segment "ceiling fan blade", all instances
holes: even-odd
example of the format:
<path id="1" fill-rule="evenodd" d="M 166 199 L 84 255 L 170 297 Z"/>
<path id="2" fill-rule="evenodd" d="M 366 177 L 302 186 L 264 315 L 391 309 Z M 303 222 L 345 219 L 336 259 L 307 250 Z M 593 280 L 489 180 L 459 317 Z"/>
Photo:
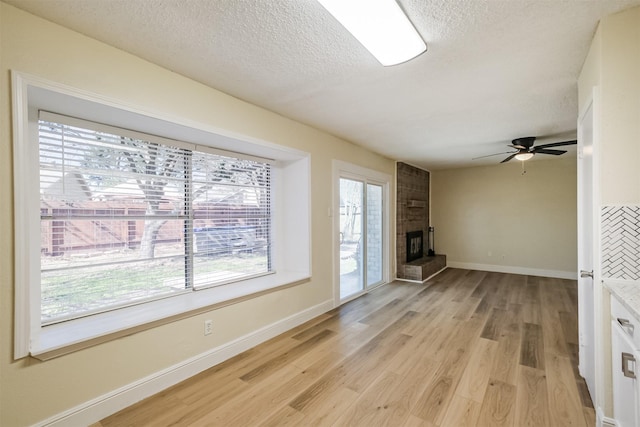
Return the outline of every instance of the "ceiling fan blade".
<path id="1" fill-rule="evenodd" d="M 531 151 L 535 153 L 555 155 L 559 155 L 563 154 L 567 152 L 566 150 L 557 150 L 541 149 L 537 149 L 537 148 Z"/>
<path id="2" fill-rule="evenodd" d="M 546 144 L 539 145 L 533 148 L 536 150 L 553 147 L 565 146 L 569 145 L 573 145 L 577 144 L 577 140 L 570 140 L 568 141 L 561 142 Z"/>
<path id="3" fill-rule="evenodd" d="M 525 149 L 527 149 L 528 148 L 522 145 L 516 144 L 511 144 L 509 145 L 507 146 L 510 147 L 520 150 Z"/>
<path id="4" fill-rule="evenodd" d="M 514 152 L 511 151 L 510 152 L 506 152 L 493 154 L 483 156 L 472 158 L 472 160 L 474 160 L 489 157 L 506 154 L 510 154 Z"/>
<path id="5" fill-rule="evenodd" d="M 515 157 L 518 153 L 514 153 L 508 157 L 499 163 L 504 163 L 509 161 Z"/>

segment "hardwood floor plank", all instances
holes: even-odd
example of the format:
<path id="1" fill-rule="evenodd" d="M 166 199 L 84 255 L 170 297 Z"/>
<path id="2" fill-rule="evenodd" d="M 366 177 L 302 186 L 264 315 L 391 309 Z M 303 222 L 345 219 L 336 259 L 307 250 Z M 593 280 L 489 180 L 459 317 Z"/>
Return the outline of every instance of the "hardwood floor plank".
<path id="1" fill-rule="evenodd" d="M 254 348 L 249 350 L 250 355 L 228 364 L 227 361 L 208 370 L 203 372 L 212 381 L 222 382 L 231 381 L 239 377 L 261 365 L 266 361 L 300 344 L 300 342 L 284 335 L 280 335 Z M 232 359 L 242 355 L 241 354 Z"/>
<path id="2" fill-rule="evenodd" d="M 428 286 L 422 291 L 418 293 L 412 298 L 410 298 L 410 304 L 406 309 L 418 312 L 425 312 L 425 313 L 434 311 L 434 307 L 438 306 L 442 302 L 442 298 L 444 297 L 445 293 L 441 290 L 434 289 L 432 286 Z"/>
<path id="3" fill-rule="evenodd" d="M 373 382 L 375 375 L 380 373 L 392 359 L 396 352 L 404 346 L 412 338 L 406 335 L 399 335 L 394 341 L 387 346 L 382 347 L 375 357 L 370 357 L 366 363 L 360 363 L 358 367 L 354 367 L 345 378 L 345 383 L 347 387 L 357 392 L 361 392 Z"/>
<path id="4" fill-rule="evenodd" d="M 529 367 L 544 370 L 544 345 L 542 333 L 542 329 L 539 325 L 524 322 L 520 350 L 520 364 Z"/>
<path id="5" fill-rule="evenodd" d="M 241 376 L 240 379 L 247 382 L 253 382 L 268 375 L 272 372 L 292 361 L 311 350 L 319 344 L 335 334 L 335 332 L 325 329 L 300 344 L 285 352 L 280 354 Z"/>
<path id="6" fill-rule="evenodd" d="M 284 367 L 271 375 L 269 379 L 259 384 L 255 384 L 248 388 L 241 394 L 231 398 L 222 404 L 208 407 L 209 410 L 199 416 L 193 413 L 182 419 L 180 424 L 194 427 L 216 425 L 253 425 L 262 420 L 270 416 L 276 411 L 278 407 L 272 404 L 269 395 L 270 390 L 277 384 L 289 381 L 297 375 L 299 371 L 295 366 L 290 365 Z M 245 411 L 247 402 L 251 402 L 252 411 Z"/>
<path id="7" fill-rule="evenodd" d="M 480 302 L 477 306 L 475 312 L 474 310 L 473 316 L 479 317 L 484 316 L 489 314 L 491 310 L 491 307 L 486 297 L 483 297 Z"/>
<path id="8" fill-rule="evenodd" d="M 336 317 L 336 314 L 325 313 L 297 326 L 286 332 L 286 334 L 291 336 L 291 338 L 303 341 L 314 335 L 320 331 L 328 328 L 322 327 L 314 330 L 318 325 Z M 306 332 L 310 330 L 310 332 Z"/>
<path id="9" fill-rule="evenodd" d="M 518 288 L 512 284 L 520 276 L 509 274 L 502 274 L 498 276 L 497 283 L 495 288 L 495 292 L 491 293 L 492 299 L 492 305 L 496 308 L 506 310 L 509 300 L 510 289 L 516 289 Z"/>
<path id="10" fill-rule="evenodd" d="M 480 330 L 481 324 L 477 322 L 473 324 L 471 321 L 463 324 L 449 342 L 448 345 L 449 350 L 443 360 L 441 370 L 448 376 L 454 379 L 456 386 L 464 370 L 471 356 L 472 351 L 479 339 L 478 336 Z"/>
<path id="11" fill-rule="evenodd" d="M 466 398 L 456 394 L 453 398 L 451 405 L 449 407 L 441 425 L 441 427 L 473 427 L 477 425 L 477 421 L 480 413 L 481 404 L 476 401 Z"/>
<path id="12" fill-rule="evenodd" d="M 339 388 L 313 407 L 308 408 L 303 411 L 306 415 L 305 420 L 306 425 L 313 426 L 328 426 L 333 425 L 342 414 L 352 405 L 353 405 L 359 396 L 358 393 L 346 388 Z"/>
<path id="13" fill-rule="evenodd" d="M 319 359 L 316 363 L 307 368 L 299 370 L 297 375 L 287 381 L 272 385 L 272 387 L 269 391 L 267 396 L 272 406 L 289 406 L 288 403 L 293 397 L 302 393 L 330 372 L 337 368 L 345 360 L 337 353 L 329 353 L 323 359 Z"/>
<path id="14" fill-rule="evenodd" d="M 520 305 L 526 303 L 526 292 L 528 281 L 528 276 L 522 275 L 512 275 L 508 284 L 510 289 L 507 298 L 508 304 L 516 304 Z"/>
<path id="15" fill-rule="evenodd" d="M 180 421 L 180 416 L 188 411 L 188 406 L 173 396 L 162 396 L 156 395 L 149 399 L 134 405 L 119 413 L 113 415 L 100 421 L 103 427 L 130 425 L 174 425 Z M 164 408 L 164 411 L 157 411 L 157 407 Z"/>
<path id="16" fill-rule="evenodd" d="M 485 272 L 470 270 L 462 277 L 460 282 L 458 286 L 458 289 L 451 300 L 457 302 L 462 302 L 467 300 L 475 290 L 480 282 L 483 280 L 487 273 Z"/>
<path id="17" fill-rule="evenodd" d="M 423 426 L 432 427 L 472 425 L 479 426 L 507 425 L 524 426 L 593 425 L 595 414 L 584 381 L 577 371 L 577 288 L 576 281 L 457 269 L 448 269 L 423 284 L 396 282 L 381 287 L 261 344 L 162 392 L 100 421 L 100 427 L 128 425 L 189 426 L 220 425 L 239 426 L 312 425 Z"/>
<path id="18" fill-rule="evenodd" d="M 477 284 L 470 296 L 473 297 L 484 299 L 484 298 L 488 291 L 487 277 L 487 273 L 485 275 L 481 281 Z"/>
<path id="19" fill-rule="evenodd" d="M 515 426 L 522 427 L 533 427 L 550 425 L 546 374 L 542 371 L 525 366 L 520 366 L 517 389 L 516 408 Z"/>
<path id="20" fill-rule="evenodd" d="M 339 324 L 349 324 L 366 317 L 399 297 L 406 299 L 410 299 L 414 295 L 424 289 L 417 285 L 404 282 L 395 282 L 382 286 L 369 293 L 346 304 L 334 310 L 339 310 L 340 315 L 336 319 Z M 357 307 L 353 309 L 348 308 L 353 303 Z M 363 299 L 364 303 L 359 302 Z"/>
<path id="21" fill-rule="evenodd" d="M 540 305 L 539 303 L 529 302 L 525 302 L 522 306 L 522 318 L 523 322 L 541 325 L 541 317 L 542 317 Z"/>
<path id="22" fill-rule="evenodd" d="M 262 427 L 283 427 L 290 426 L 295 427 L 305 425 L 305 415 L 294 409 L 289 406 L 284 406 L 275 413 L 259 424 L 258 425 Z"/>
<path id="23" fill-rule="evenodd" d="M 473 297 L 469 297 L 462 302 L 457 311 L 454 315 L 453 318 L 457 320 L 461 320 L 464 321 L 469 320 L 474 313 L 478 306 L 482 300 L 478 298 Z"/>
<path id="24" fill-rule="evenodd" d="M 515 412 L 516 387 L 510 384 L 495 380 L 490 380 L 488 384 L 484 399 L 481 407 L 477 425 L 482 426 L 514 426 Z"/>
<path id="25" fill-rule="evenodd" d="M 380 308 L 372 313 L 358 320 L 360 321 L 358 322 L 369 325 L 374 325 L 378 323 L 382 323 L 387 322 L 389 318 L 398 313 L 402 311 L 402 310 L 406 304 L 403 300 L 396 298 L 384 306 Z"/>
<path id="26" fill-rule="evenodd" d="M 449 352 L 450 350 L 449 344 L 456 333 L 461 322 L 451 318 L 451 316 L 445 314 L 442 321 L 440 323 L 438 329 L 432 330 L 429 338 L 431 341 L 431 345 L 425 349 L 425 356 L 431 359 L 439 361 L 443 361 Z"/>
<path id="27" fill-rule="evenodd" d="M 306 407 L 322 399 L 322 395 L 326 395 L 338 387 L 348 384 L 353 390 L 360 390 L 376 378 L 367 375 L 386 361 L 391 359 L 394 351 L 402 347 L 411 337 L 404 335 L 395 335 L 394 333 L 401 329 L 409 318 L 414 315 L 405 315 L 381 332 L 367 344 L 346 359 L 345 362 L 312 385 L 289 403 L 294 409 L 304 412 Z"/>
<path id="28" fill-rule="evenodd" d="M 420 418 L 436 425 L 440 424 L 450 403 L 450 399 L 454 392 L 453 378 L 442 375 L 434 379 L 416 404 L 411 413 Z"/>
<path id="29" fill-rule="evenodd" d="M 402 333 L 411 336 L 418 337 L 422 336 L 430 330 L 432 322 L 434 322 L 441 316 L 441 312 L 437 309 L 435 305 L 428 309 L 421 312 L 412 310 L 417 313 L 416 317 L 410 322 L 406 326 L 401 332 Z M 425 326 L 429 324 L 429 328 Z M 412 304 L 411 307 L 415 307 Z"/>
<path id="30" fill-rule="evenodd" d="M 409 415 L 408 419 L 407 420 L 403 425 L 403 427 L 435 427 L 435 424 L 431 423 L 413 415 Z"/>
<path id="31" fill-rule="evenodd" d="M 426 334 L 421 338 L 415 337 L 402 348 L 398 350 L 389 363 L 386 369 L 399 375 L 406 376 L 411 372 L 413 372 L 416 366 L 420 366 L 427 361 L 429 367 L 434 367 L 434 370 L 440 366 L 440 362 L 435 359 L 429 358 L 428 350 L 432 347 L 431 334 Z"/>
<path id="32" fill-rule="evenodd" d="M 569 353 L 562 330 L 561 322 L 559 314 L 550 306 L 545 307 L 543 302 L 542 307 L 542 323 L 545 352 L 550 352 L 560 356 L 569 356 Z"/>
<path id="33" fill-rule="evenodd" d="M 341 332 L 336 334 L 318 345 L 313 350 L 302 355 L 298 358 L 290 362 L 303 369 L 312 365 L 329 354 L 341 355 L 343 358 L 351 354 L 358 348 L 365 344 L 369 340 L 363 339 L 363 336 L 370 334 L 375 335 L 375 331 L 371 330 L 367 325 L 361 324 L 356 322 L 348 326 L 345 326 Z"/>
<path id="34" fill-rule="evenodd" d="M 489 378 L 490 373 L 494 360 L 496 351 L 498 346 L 497 342 L 481 338 L 474 347 L 468 363 L 460 381 L 456 389 L 455 394 L 461 397 L 474 400 L 477 402 L 482 402 Z"/>
<path id="35" fill-rule="evenodd" d="M 337 425 L 361 426 L 382 425 L 399 425 L 403 424 L 409 414 L 407 405 L 394 399 L 393 391 L 402 382 L 403 378 L 399 375 L 389 371 L 384 371 L 373 384 L 364 391 L 353 405 L 338 418 Z"/>
<path id="36" fill-rule="evenodd" d="M 210 381 L 199 381 L 186 389 L 189 393 L 188 397 L 182 399 L 187 406 L 183 411 L 175 414 L 174 425 L 187 425 L 193 420 L 201 419 L 213 409 L 220 407 L 230 400 L 245 393 L 250 387 L 247 383 L 238 379 L 234 379 L 230 381 L 221 383 L 219 387 L 212 390 Z M 184 394 L 178 393 L 178 398 Z"/>
<path id="37" fill-rule="evenodd" d="M 578 339 L 578 330 L 577 317 L 576 313 L 562 312 L 558 313 L 560 320 L 562 329 L 566 343 L 573 344 L 579 344 Z"/>
<path id="38" fill-rule="evenodd" d="M 324 330 L 333 330 L 338 333 L 339 329 L 334 327 L 338 322 L 336 321 L 337 317 L 336 315 L 333 316 L 329 316 L 325 318 L 320 322 L 316 322 L 310 325 L 303 329 L 299 329 L 299 332 L 291 336 L 291 338 L 300 341 L 305 341 L 315 335 Z"/>
<path id="39" fill-rule="evenodd" d="M 585 419 L 585 425 L 590 427 L 595 426 L 596 426 L 596 417 L 595 410 L 592 408 L 583 408 Z"/>
<path id="40" fill-rule="evenodd" d="M 498 338 L 498 347 L 496 351 L 496 355 L 490 376 L 492 378 L 510 384 L 516 385 L 517 379 L 517 371 L 519 364 L 519 360 L 521 337 L 520 327 L 518 321 L 513 321 L 504 331 L 502 335 Z"/>
<path id="41" fill-rule="evenodd" d="M 338 388 L 342 380 L 348 373 L 348 368 L 347 370 L 343 364 L 332 370 L 321 378 L 309 386 L 295 397 L 289 404 L 295 410 L 302 412 L 309 406 L 313 405 L 314 402 L 322 400 L 323 397 L 332 393 L 334 389 Z"/>
<path id="42" fill-rule="evenodd" d="M 391 394 L 397 403 L 393 403 L 394 405 L 406 407 L 408 412 L 417 404 L 420 398 L 424 393 L 427 388 L 433 381 L 440 367 L 440 364 L 424 358 L 414 364 L 402 377 L 402 381 L 392 390 Z"/>
<path id="43" fill-rule="evenodd" d="M 527 281 L 525 295 L 525 303 L 540 304 L 540 278 L 536 276 L 527 276 Z"/>
<path id="44" fill-rule="evenodd" d="M 502 327 L 505 316 L 505 310 L 497 308 L 493 308 L 491 311 L 483 330 L 482 329 L 481 338 L 497 341 Z"/>
<path id="45" fill-rule="evenodd" d="M 547 385 L 548 389 L 548 400 L 551 420 L 561 425 L 568 426 L 583 426 L 585 422 L 583 410 L 572 370 L 570 359 L 565 356 L 560 356 L 554 353 L 546 352 Z"/>

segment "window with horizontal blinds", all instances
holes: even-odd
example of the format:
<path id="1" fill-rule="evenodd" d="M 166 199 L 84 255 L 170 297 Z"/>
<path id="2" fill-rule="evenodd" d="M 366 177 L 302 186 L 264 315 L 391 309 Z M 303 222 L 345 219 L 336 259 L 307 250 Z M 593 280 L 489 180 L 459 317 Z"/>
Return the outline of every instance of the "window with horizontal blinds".
<path id="1" fill-rule="evenodd" d="M 195 290 L 204 287 L 226 284 L 271 272 L 271 166 L 267 160 L 210 150 L 201 151 L 194 145 L 41 111 L 39 126 L 41 247 L 41 320 L 44 325 Z"/>

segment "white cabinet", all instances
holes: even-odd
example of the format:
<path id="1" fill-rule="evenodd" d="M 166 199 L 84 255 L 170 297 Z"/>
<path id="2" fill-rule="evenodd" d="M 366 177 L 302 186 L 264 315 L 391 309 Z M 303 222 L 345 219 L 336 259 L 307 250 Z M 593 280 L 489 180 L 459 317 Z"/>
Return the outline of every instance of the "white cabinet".
<path id="1" fill-rule="evenodd" d="M 640 361 L 639 352 L 640 344 L 640 324 L 618 300 L 612 297 L 611 304 L 612 324 L 612 365 L 613 389 L 614 417 L 619 427 L 629 427 L 640 426 L 640 379 L 636 375 L 636 360 Z"/>

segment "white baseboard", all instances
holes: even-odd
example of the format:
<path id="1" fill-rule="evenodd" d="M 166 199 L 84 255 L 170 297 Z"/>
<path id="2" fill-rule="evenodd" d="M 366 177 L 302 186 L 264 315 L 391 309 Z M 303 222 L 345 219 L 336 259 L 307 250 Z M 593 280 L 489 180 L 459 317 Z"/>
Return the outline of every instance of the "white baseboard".
<path id="1" fill-rule="evenodd" d="M 596 411 L 596 426 L 599 427 L 616 427 L 619 425 L 618 424 L 615 419 L 604 416 L 602 409 L 599 406 Z"/>
<path id="2" fill-rule="evenodd" d="M 70 426 L 89 425 L 137 402 L 191 377 L 234 356 L 295 327 L 334 308 L 333 301 L 329 300 L 257 330 L 251 333 L 153 374 L 89 401 L 35 424 L 37 426 Z"/>
<path id="3" fill-rule="evenodd" d="M 564 279 L 577 280 L 577 272 L 554 270 L 536 269 L 513 266 L 506 266 L 486 264 L 481 264 L 458 262 L 447 260 L 447 266 L 453 268 L 495 272 L 535 276 L 559 278 Z"/>

